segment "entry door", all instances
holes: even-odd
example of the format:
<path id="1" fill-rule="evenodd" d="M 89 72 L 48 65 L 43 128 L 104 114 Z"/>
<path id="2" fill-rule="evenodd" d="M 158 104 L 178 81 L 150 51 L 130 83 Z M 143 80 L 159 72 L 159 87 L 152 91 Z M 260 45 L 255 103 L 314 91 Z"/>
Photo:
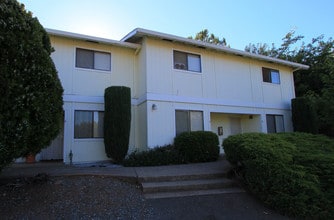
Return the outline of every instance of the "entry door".
<path id="1" fill-rule="evenodd" d="M 51 142 L 50 146 L 49 146 L 41 151 L 40 156 L 41 156 L 40 159 L 43 160 L 62 160 L 63 158 L 63 151 L 64 133 L 64 121 L 62 121 L 61 124 L 62 125 L 61 128 L 60 132 L 56 138 Z"/>
<path id="2" fill-rule="evenodd" d="M 240 118 L 235 117 L 231 117 L 230 119 L 230 123 L 231 135 L 240 134 L 242 132 L 241 127 L 241 122 Z"/>

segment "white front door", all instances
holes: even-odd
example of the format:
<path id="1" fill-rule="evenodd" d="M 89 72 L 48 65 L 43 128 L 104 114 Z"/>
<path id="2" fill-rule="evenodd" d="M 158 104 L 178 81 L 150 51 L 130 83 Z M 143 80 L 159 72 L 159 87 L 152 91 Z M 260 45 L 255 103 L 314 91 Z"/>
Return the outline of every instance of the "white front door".
<path id="1" fill-rule="evenodd" d="M 241 125 L 241 119 L 236 117 L 231 117 L 230 120 L 230 135 L 240 134 L 242 132 Z"/>

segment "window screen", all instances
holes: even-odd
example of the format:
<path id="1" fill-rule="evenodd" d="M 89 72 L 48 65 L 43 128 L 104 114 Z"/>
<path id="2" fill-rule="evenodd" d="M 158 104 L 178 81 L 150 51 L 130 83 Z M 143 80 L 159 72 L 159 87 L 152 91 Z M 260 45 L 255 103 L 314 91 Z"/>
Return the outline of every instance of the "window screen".
<path id="1" fill-rule="evenodd" d="M 188 54 L 188 70 L 190 71 L 201 72 L 201 66 L 200 57 L 201 56 L 197 55 Z"/>
<path id="2" fill-rule="evenodd" d="M 191 131 L 199 131 L 203 130 L 203 112 L 199 111 L 190 111 L 190 125 Z"/>

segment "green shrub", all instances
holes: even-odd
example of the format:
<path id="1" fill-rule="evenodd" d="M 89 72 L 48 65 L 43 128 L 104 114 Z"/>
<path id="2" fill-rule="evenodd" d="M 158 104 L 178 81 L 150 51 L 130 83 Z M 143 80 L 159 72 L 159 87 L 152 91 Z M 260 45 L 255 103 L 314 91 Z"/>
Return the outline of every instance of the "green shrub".
<path id="1" fill-rule="evenodd" d="M 113 86 L 105 89 L 105 103 L 104 126 L 104 136 L 105 150 L 108 157 L 113 159 L 117 163 L 121 163 L 125 157 L 128 151 L 131 121 L 131 92 L 130 88 L 122 86 Z"/>
<path id="2" fill-rule="evenodd" d="M 128 167 L 133 166 L 155 166 L 166 165 L 177 164 L 181 163 L 178 153 L 175 149 L 173 145 L 165 145 L 167 146 L 157 147 L 147 151 L 139 152 L 134 152 L 129 155 L 123 162 L 123 165 Z"/>
<path id="3" fill-rule="evenodd" d="M 196 131 L 192 132 L 185 132 L 175 137 L 174 142 L 175 147 L 183 161 L 185 163 L 208 162 L 217 160 L 219 156 L 219 142 L 218 137 L 215 133 L 208 131 Z"/>
<path id="4" fill-rule="evenodd" d="M 129 155 L 123 162 L 123 166 L 155 166 L 164 165 L 179 164 L 190 163 L 205 162 L 214 161 L 218 159 L 219 155 L 219 141 L 217 135 L 211 132 L 205 131 L 199 131 L 197 132 L 191 132 L 183 133 L 176 137 L 174 141 L 174 145 L 168 145 L 161 147 L 157 147 L 147 151 L 139 152 L 135 152 Z"/>
<path id="5" fill-rule="evenodd" d="M 292 119 L 293 123 L 294 131 L 302 132 L 306 132 L 316 134 L 318 133 L 318 125 L 317 114 L 315 104 L 309 98 L 305 97 L 298 97 L 291 100 L 292 112 Z"/>
<path id="6" fill-rule="evenodd" d="M 223 144 L 227 160 L 233 164 L 249 189 L 268 205 L 286 214 L 299 217 L 320 218 L 326 218 L 330 219 L 334 217 L 333 203 L 334 201 L 333 191 L 334 169 L 334 141 L 323 136 L 301 133 L 262 134 L 256 133 L 232 135 L 225 140 Z"/>

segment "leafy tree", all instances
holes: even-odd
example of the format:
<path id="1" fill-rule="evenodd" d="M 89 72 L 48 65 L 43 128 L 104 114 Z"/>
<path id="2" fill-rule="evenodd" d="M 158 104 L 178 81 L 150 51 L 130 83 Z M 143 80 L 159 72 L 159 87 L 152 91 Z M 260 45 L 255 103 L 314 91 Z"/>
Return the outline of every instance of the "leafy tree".
<path id="1" fill-rule="evenodd" d="M 298 97 L 291 100 L 292 114 L 292 119 L 293 123 L 294 131 L 300 132 L 304 132 L 316 134 L 318 133 L 318 127 L 317 116 L 315 108 L 315 106 L 312 100 L 307 97 Z"/>
<path id="2" fill-rule="evenodd" d="M 245 51 L 253 53 L 277 58 L 282 59 L 289 60 L 293 60 L 295 56 L 296 50 L 291 50 L 291 46 L 298 42 L 300 40 L 304 38 L 303 36 L 297 35 L 299 36 L 294 36 L 296 31 L 292 30 L 286 34 L 282 40 L 284 41 L 278 49 L 273 43 L 270 47 L 267 43 L 249 44 L 249 45 L 245 47 Z"/>
<path id="3" fill-rule="evenodd" d="M 201 30 L 203 31 L 198 32 L 194 38 L 190 36 L 189 39 L 193 39 L 201 41 L 218 45 L 227 46 L 226 39 L 224 39 L 226 38 L 220 39 L 213 34 L 209 34 L 209 31 L 207 29 Z"/>
<path id="4" fill-rule="evenodd" d="M 270 47 L 266 44 L 251 44 L 244 49 L 247 51 L 253 53 L 260 54 L 291 61 L 306 64 L 311 67 L 307 70 L 299 70 L 295 71 L 294 76 L 296 95 L 298 97 L 304 96 L 314 101 L 317 111 L 319 126 L 319 132 L 330 136 L 334 136 L 334 99 L 333 101 L 334 93 L 334 42 L 332 37 L 325 41 L 323 35 L 313 39 L 310 43 L 306 44 L 303 42 L 300 47 L 291 48 L 304 37 L 300 36 L 295 36 L 295 32 L 291 31 L 282 39 L 283 41 L 282 45 L 277 49 L 274 44 Z"/>
<path id="5" fill-rule="evenodd" d="M 47 33 L 36 18 L 32 17 L 31 13 L 26 11 L 23 5 L 14 0 L 1 0 L 0 5 L 0 99 L 0 169 L 8 164 L 14 159 L 32 153 L 37 153 L 44 147 L 48 146 L 52 140 L 56 137 L 60 129 L 60 122 L 63 113 L 62 106 L 63 102 L 62 97 L 63 90 L 53 62 L 50 56 L 52 49 Z"/>

